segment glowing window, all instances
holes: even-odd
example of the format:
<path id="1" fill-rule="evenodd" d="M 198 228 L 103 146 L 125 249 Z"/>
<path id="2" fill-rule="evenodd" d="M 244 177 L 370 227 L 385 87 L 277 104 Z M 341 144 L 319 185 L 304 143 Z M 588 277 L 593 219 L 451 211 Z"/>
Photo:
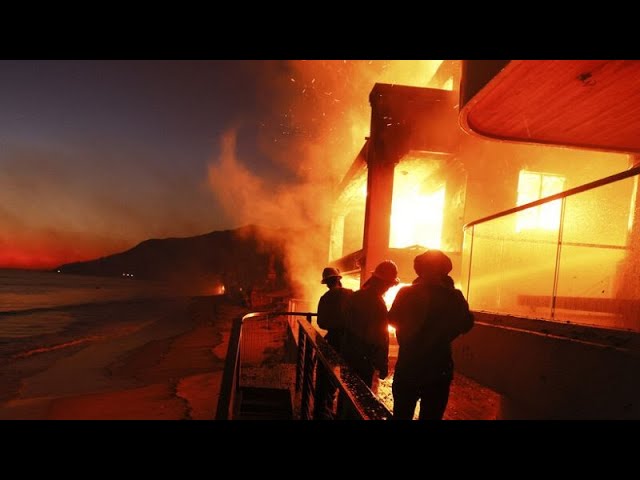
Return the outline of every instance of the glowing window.
<path id="1" fill-rule="evenodd" d="M 517 205 L 522 205 L 563 191 L 565 177 L 554 175 L 521 170 L 519 176 Z M 557 200 L 546 204 L 522 211 L 517 213 L 516 233 L 526 229 L 532 229 L 555 230 L 559 228 L 561 208 L 561 201 Z"/>
<path id="2" fill-rule="evenodd" d="M 416 245 L 432 248 L 440 248 L 445 194 L 444 186 L 430 194 L 422 194 L 418 184 L 403 189 L 394 194 L 392 205 L 390 247 L 395 248 L 403 248 Z"/>
<path id="3" fill-rule="evenodd" d="M 434 171 L 438 165 L 437 161 L 428 161 L 424 158 L 415 158 L 411 157 L 402 161 L 394 173 L 393 195 L 390 224 L 390 238 L 389 247 L 394 248 L 404 248 L 415 245 L 431 248 L 440 248 L 445 198 L 445 186 L 437 187 Z"/>

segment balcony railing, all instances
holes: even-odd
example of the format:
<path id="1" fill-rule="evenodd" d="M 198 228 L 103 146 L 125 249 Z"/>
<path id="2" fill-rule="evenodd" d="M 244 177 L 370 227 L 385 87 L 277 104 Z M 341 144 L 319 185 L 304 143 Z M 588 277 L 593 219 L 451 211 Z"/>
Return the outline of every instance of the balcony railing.
<path id="1" fill-rule="evenodd" d="M 462 278 L 471 309 L 510 315 L 640 331 L 640 209 L 635 206 L 640 168 L 636 166 L 626 171 L 517 207 L 465 224 L 462 269 Z"/>
<path id="2" fill-rule="evenodd" d="M 291 388 L 294 406 L 293 411 L 293 418 L 305 420 L 312 419 L 316 398 L 315 391 L 318 364 L 322 364 L 324 373 L 337 389 L 338 396 L 333 409 L 334 417 L 367 420 L 381 420 L 391 418 L 391 413 L 386 407 L 325 340 L 311 324 L 312 317 L 318 314 L 310 312 L 255 312 L 235 320 L 232 328 L 216 415 L 216 419 L 242 419 L 242 410 L 243 370 L 248 358 L 245 351 L 249 346 L 250 341 L 254 348 L 259 340 L 254 333 L 252 341 L 243 329 L 248 320 L 266 323 L 273 319 L 295 318 L 296 335 L 290 330 L 289 341 L 295 346 L 295 377 L 287 387 Z M 283 325 L 290 329 L 291 323 L 284 321 Z M 275 365 L 270 365 L 269 370 L 277 369 Z"/>

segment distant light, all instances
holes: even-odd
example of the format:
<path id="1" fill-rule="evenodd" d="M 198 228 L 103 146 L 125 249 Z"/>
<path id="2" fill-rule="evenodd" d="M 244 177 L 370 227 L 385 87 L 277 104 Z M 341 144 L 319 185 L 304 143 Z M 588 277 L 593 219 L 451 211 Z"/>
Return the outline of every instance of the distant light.
<path id="1" fill-rule="evenodd" d="M 57 273 L 61 273 L 61 270 L 57 270 Z"/>

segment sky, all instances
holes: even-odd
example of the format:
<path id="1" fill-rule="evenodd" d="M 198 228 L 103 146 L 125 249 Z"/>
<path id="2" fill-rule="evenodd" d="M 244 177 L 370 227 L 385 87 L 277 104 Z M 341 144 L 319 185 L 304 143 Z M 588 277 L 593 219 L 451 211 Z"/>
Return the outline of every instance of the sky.
<path id="1" fill-rule="evenodd" d="M 26 61 L 0 61 L 0 267 L 49 268 L 66 262 L 91 259 L 125 250 L 148 238 L 183 237 L 255 223 L 277 226 L 327 223 L 331 193 L 364 143 L 369 120 L 368 94 L 376 81 L 425 85 L 439 61 L 348 60 L 312 61 L 215 60 L 189 61 L 30 60 Z"/>

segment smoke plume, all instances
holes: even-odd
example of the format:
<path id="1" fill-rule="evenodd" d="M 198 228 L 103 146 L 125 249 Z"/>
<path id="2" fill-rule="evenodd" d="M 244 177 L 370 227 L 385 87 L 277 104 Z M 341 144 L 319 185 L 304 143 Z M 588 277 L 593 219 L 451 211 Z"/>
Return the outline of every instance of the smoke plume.
<path id="1" fill-rule="evenodd" d="M 244 118 L 238 127 L 230 128 L 223 136 L 220 156 L 209 166 L 209 179 L 212 190 L 230 218 L 239 224 L 253 223 L 266 226 L 293 229 L 296 233 L 288 233 L 285 242 L 287 249 L 286 266 L 293 284 L 302 284 L 300 295 L 314 302 L 321 292 L 320 273 L 327 262 L 332 203 L 335 197 L 337 186 L 364 143 L 369 131 L 370 113 L 368 95 L 376 82 L 426 86 L 441 61 L 333 61 L 267 61 L 257 64 L 255 73 L 261 80 L 261 88 L 257 95 L 259 113 L 257 118 Z M 242 128 L 255 127 L 260 152 L 271 160 L 284 174 L 278 179 L 267 179 L 254 174 L 247 166 L 251 159 L 239 158 L 237 141 Z"/>

